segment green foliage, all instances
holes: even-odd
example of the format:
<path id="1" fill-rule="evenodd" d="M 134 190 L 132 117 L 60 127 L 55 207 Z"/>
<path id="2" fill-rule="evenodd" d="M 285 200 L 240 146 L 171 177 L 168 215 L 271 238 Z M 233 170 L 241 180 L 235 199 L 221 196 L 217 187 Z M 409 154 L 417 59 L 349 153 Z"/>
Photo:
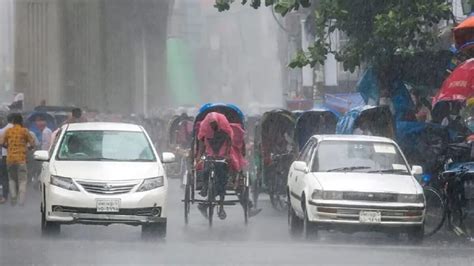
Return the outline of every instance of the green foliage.
<path id="1" fill-rule="evenodd" d="M 435 26 L 442 20 L 448 20 L 451 15 L 451 4 L 444 0 L 307 0 L 265 0 L 265 6 L 271 6 L 278 13 L 283 16 L 292 11 L 297 10 L 301 7 L 310 7 L 313 2 L 314 10 L 314 28 L 315 42 L 309 46 L 307 52 L 299 51 L 289 67 L 298 67 L 308 65 L 323 64 L 328 53 L 334 53 L 337 60 L 343 63 L 344 69 L 352 71 L 362 64 L 370 64 L 384 72 L 396 70 L 406 61 L 412 59 L 416 54 L 430 52 L 435 53 L 438 37 L 438 33 Z M 342 31 L 347 37 L 347 41 L 344 46 L 332 51 L 328 36 L 335 31 Z M 228 9 L 233 0 L 216 0 L 216 6 L 220 11 Z M 250 1 L 250 5 L 255 8 L 260 7 L 260 1 Z M 242 1 L 243 5 L 248 1 Z"/>
<path id="2" fill-rule="evenodd" d="M 311 7 L 311 0 L 264 0 L 265 6 L 273 6 L 275 12 L 280 14 L 283 16 L 292 11 L 297 10 L 301 7 Z M 225 11 L 230 9 L 230 5 L 236 0 L 216 0 L 215 6 L 220 12 Z M 250 6 L 257 9 L 261 6 L 263 0 L 242 0 L 240 4 L 244 5 L 248 2 L 250 2 Z"/>

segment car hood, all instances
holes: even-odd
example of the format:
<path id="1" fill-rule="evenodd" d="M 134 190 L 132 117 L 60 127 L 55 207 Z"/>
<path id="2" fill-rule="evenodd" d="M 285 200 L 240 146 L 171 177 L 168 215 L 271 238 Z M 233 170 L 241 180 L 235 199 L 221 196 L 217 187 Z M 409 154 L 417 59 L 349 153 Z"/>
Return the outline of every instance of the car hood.
<path id="1" fill-rule="evenodd" d="M 384 174 L 376 173 L 356 173 L 352 172 L 342 173 L 322 173 L 318 172 L 312 174 L 322 187 L 323 190 L 334 191 L 368 192 L 393 193 L 413 194 L 420 193 L 419 186 L 415 179 L 409 175 Z"/>
<path id="2" fill-rule="evenodd" d="M 136 180 L 164 175 L 163 167 L 158 162 L 87 162 L 55 161 L 50 172 L 55 175 L 72 178 L 78 180 L 88 180 L 99 181 L 108 180 L 113 181 Z"/>

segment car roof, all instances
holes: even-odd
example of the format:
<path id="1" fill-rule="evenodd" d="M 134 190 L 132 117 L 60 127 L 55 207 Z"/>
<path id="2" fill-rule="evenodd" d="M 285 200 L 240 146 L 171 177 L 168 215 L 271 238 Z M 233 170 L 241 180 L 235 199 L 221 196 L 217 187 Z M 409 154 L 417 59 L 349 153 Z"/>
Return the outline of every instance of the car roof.
<path id="1" fill-rule="evenodd" d="M 375 136 L 359 135 L 351 135 L 342 134 L 338 135 L 316 135 L 312 136 L 313 139 L 316 138 L 318 142 L 330 140 L 349 141 L 359 141 L 376 142 L 395 143 L 393 140 L 388 138 Z"/>
<path id="2" fill-rule="evenodd" d="M 98 122 L 87 122 L 83 123 L 73 123 L 62 126 L 68 131 L 124 131 L 128 131 L 139 132 L 143 131 L 142 127 L 138 125 L 125 123 Z"/>

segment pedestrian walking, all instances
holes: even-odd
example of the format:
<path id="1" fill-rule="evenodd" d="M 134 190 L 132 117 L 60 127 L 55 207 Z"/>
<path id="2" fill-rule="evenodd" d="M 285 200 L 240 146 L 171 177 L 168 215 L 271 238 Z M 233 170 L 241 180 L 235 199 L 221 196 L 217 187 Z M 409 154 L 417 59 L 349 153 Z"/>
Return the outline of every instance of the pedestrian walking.
<path id="1" fill-rule="evenodd" d="M 9 191 L 11 203 L 12 205 L 16 205 L 18 199 L 19 205 L 24 205 L 25 201 L 27 184 L 27 167 L 26 165 L 27 151 L 29 147 L 33 148 L 36 144 L 34 139 L 23 125 L 23 119 L 21 114 L 14 114 L 12 118 L 12 127 L 7 129 L 1 139 L 0 143 L 7 148 L 7 158 L 6 158 L 9 183 Z"/>

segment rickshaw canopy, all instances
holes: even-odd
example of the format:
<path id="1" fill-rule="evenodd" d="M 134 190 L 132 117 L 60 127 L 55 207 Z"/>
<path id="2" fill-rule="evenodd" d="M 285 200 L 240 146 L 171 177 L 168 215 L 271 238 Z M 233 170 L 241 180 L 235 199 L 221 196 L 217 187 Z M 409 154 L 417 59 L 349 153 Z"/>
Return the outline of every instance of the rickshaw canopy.
<path id="1" fill-rule="evenodd" d="M 336 130 L 336 126 L 338 121 L 338 115 L 330 109 L 326 108 L 316 108 L 305 112 L 300 115 L 296 122 L 295 133 L 295 138 L 300 149 L 305 145 L 307 141 L 312 135 L 319 134 L 334 134 Z"/>
<path id="2" fill-rule="evenodd" d="M 181 142 L 186 142 L 187 135 L 188 137 L 191 131 L 192 133 L 193 127 L 193 118 L 188 116 L 175 115 L 171 119 L 169 123 L 168 131 L 169 137 L 169 144 L 173 145 L 177 144 L 181 144 Z"/>
<path id="3" fill-rule="evenodd" d="M 364 119 L 370 123 L 370 128 L 373 135 L 377 136 L 381 136 L 391 138 L 395 138 L 395 133 L 394 126 L 395 128 L 394 120 L 393 116 L 388 106 L 378 106 L 364 105 L 352 109 L 342 116 L 339 120 L 336 127 L 336 134 L 353 134 L 354 130 L 358 127 L 360 122 Z"/>
<path id="4" fill-rule="evenodd" d="M 277 144 L 284 138 L 287 146 L 290 145 L 295 149 L 294 136 L 296 121 L 294 114 L 287 110 L 281 109 L 277 109 L 264 113 L 256 131 L 255 142 L 260 148 L 259 152 L 262 159 L 267 160 L 274 149 L 283 149 L 286 147 L 281 147 Z"/>
<path id="5" fill-rule="evenodd" d="M 195 119 L 195 123 L 203 120 L 208 113 L 213 112 L 217 112 L 225 115 L 230 123 L 238 123 L 242 125 L 243 127 L 244 123 L 244 115 L 242 111 L 236 106 L 232 104 L 214 103 L 207 103 L 200 108 L 198 113 Z"/>
<path id="6" fill-rule="evenodd" d="M 291 112 L 287 110 L 281 109 L 276 109 L 265 113 L 262 117 L 260 125 L 261 129 L 260 134 L 267 134 L 271 131 L 273 133 L 282 129 L 291 131 L 292 136 L 293 135 L 294 129 L 296 122 L 295 115 Z"/>

